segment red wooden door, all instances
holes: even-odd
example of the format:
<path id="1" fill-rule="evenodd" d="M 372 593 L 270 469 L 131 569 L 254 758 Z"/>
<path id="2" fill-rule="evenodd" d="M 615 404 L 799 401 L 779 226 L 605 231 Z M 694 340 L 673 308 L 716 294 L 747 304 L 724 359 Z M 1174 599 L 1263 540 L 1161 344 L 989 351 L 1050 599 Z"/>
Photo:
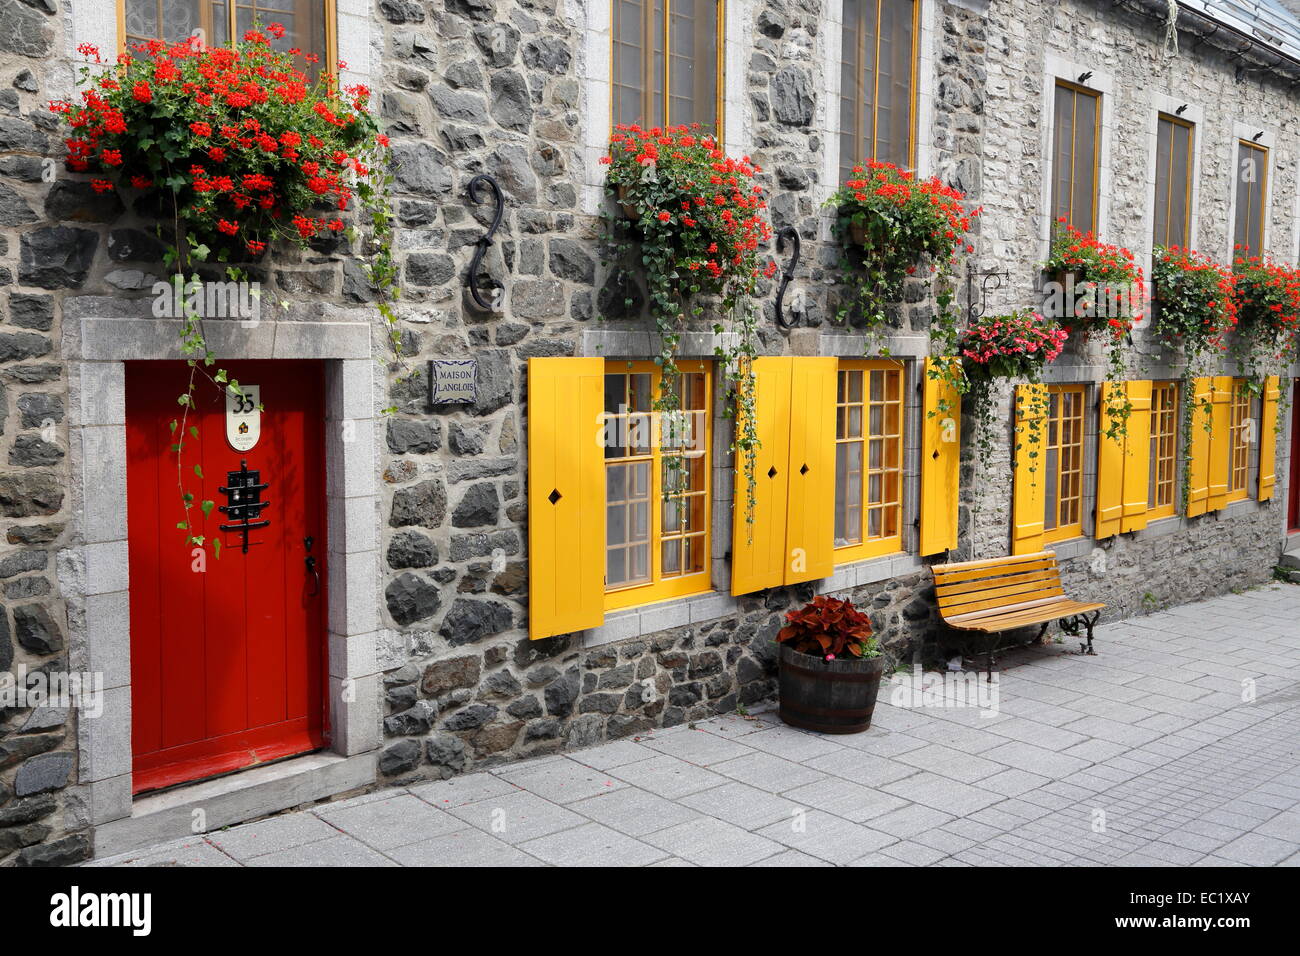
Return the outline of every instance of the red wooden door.
<path id="1" fill-rule="evenodd" d="M 210 546 L 197 556 L 176 525 L 184 516 L 171 423 L 180 419 L 177 396 L 184 392 L 189 370 L 183 362 L 134 362 L 127 365 L 127 497 L 129 537 L 133 768 L 133 791 L 152 790 L 319 748 L 323 743 L 326 622 L 323 377 L 319 362 L 248 361 L 221 363 L 240 384 L 260 386 L 261 437 L 251 449 L 237 452 L 226 439 L 226 397 L 202 377 L 190 421 L 198 427 L 198 438 L 187 436 L 181 471 L 197 506 L 190 511 L 198 532 L 222 542 L 218 558 Z M 219 491 L 245 461 L 267 487 L 261 497 L 269 503 L 259 517 L 270 525 L 249 532 L 247 554 L 239 532 L 218 530 L 234 521 L 215 508 L 205 520 L 197 504 L 206 499 L 225 506 L 229 497 Z M 308 570 L 306 558 L 313 556 L 321 583 Z"/>
<path id="2" fill-rule="evenodd" d="M 1295 379 L 1294 384 L 1294 392 L 1292 406 L 1292 429 L 1290 457 L 1290 472 L 1288 484 L 1288 515 L 1287 526 L 1290 531 L 1300 532 L 1300 379 Z"/>

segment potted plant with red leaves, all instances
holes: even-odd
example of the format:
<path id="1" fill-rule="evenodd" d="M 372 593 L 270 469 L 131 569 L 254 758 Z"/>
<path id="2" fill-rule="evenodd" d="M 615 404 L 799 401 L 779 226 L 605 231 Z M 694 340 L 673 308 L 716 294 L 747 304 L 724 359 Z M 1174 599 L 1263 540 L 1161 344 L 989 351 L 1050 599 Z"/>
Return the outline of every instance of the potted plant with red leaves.
<path id="1" fill-rule="evenodd" d="M 873 160 L 853 168 L 851 175 L 824 204 L 836 211 L 835 231 L 845 251 L 840 260 L 846 286 L 855 289 L 854 298 L 838 312 L 842 323 L 857 311 L 868 329 L 875 329 L 886 323 L 885 304 L 901 299 L 903 281 L 920 269 L 923 256 L 930 260 L 928 279 L 933 282 L 936 275 L 951 276 L 957 253 L 971 250 L 965 238 L 981 209 L 967 209 L 964 193 L 943 184 L 936 176 L 918 180 L 914 173 L 894 165 Z M 950 320 L 951 284 L 940 283 L 940 321 Z M 865 270 L 865 282 L 858 270 Z"/>
<path id="2" fill-rule="evenodd" d="M 790 725 L 826 733 L 845 734 L 868 730 L 883 672 L 884 658 L 868 616 L 847 601 L 820 594 L 805 606 L 786 615 L 787 624 L 779 631 L 779 717 Z"/>
<path id="3" fill-rule="evenodd" d="M 1090 232 L 1081 232 L 1062 218 L 1055 225 L 1048 259 L 1042 267 L 1049 277 L 1042 312 L 1061 323 L 1075 340 L 1082 343 L 1096 335 L 1107 349 L 1107 383 L 1121 383 L 1127 376 L 1127 356 L 1130 334 L 1144 309 L 1145 287 L 1142 269 L 1135 262 L 1133 253 L 1122 246 L 1101 242 Z M 1114 439 L 1126 433 L 1127 419 L 1132 410 L 1123 389 L 1107 388 L 1108 437 Z"/>
<path id="4" fill-rule="evenodd" d="M 356 206 L 366 214 L 371 254 L 365 266 L 396 353 L 401 340 L 391 302 L 397 293 L 389 200 L 389 144 L 367 111 L 370 91 L 361 85 L 339 90 L 334 74 L 324 71 L 313 81 L 305 71 L 316 58 L 275 51 L 271 42 L 285 31 L 275 23 L 252 28 L 231 46 L 207 47 L 197 36 L 175 44 L 156 40 L 138 44 L 109 64 L 90 43 L 78 48 L 88 62 L 80 70 L 78 99 L 50 103 L 68 124 L 66 167 L 72 172 L 91 176 L 92 189 L 101 192 L 120 190 L 158 213 L 158 235 L 171 243 L 163 264 L 174 274 L 170 300 L 181 303 L 181 351 L 192 369 L 172 432 L 178 461 L 195 428 L 187 423 L 199 375 L 222 390 L 242 394 L 208 347 L 192 292 L 200 288 L 200 263 L 224 263 L 226 278 L 245 282 L 248 273 L 229 263 L 259 258 L 278 239 L 304 247 L 330 236 L 361 240 L 351 219 Z M 178 481 L 187 519 L 179 525 L 188 547 L 207 543 L 191 508 L 210 515 L 213 501 L 196 502 L 185 486 L 185 471 L 178 466 Z"/>
<path id="5" fill-rule="evenodd" d="M 760 168 L 747 157 L 732 159 L 699 124 L 666 128 L 619 125 L 611 136 L 608 151 L 601 161 L 608 168 L 605 185 L 622 214 L 604 217 L 606 243 L 619 267 L 621 282 L 629 282 L 623 265 L 638 255 L 647 285 L 649 308 L 659 337 L 662 384 L 653 408 L 667 418 L 681 411 L 676 354 L 688 321 L 705 317 L 707 303 L 715 316 L 709 328 L 716 336 L 731 331 L 716 353 L 725 372 L 717 377 L 721 391 L 734 397 L 738 426 L 732 450 L 741 455 L 746 477 L 746 521 L 752 525 L 756 492 L 754 468 L 758 446 L 752 365 L 756 352 L 758 311 L 755 299 L 760 279 L 775 274 L 775 262 L 760 266 L 758 248 L 772 236 L 763 189 L 753 181 Z M 681 461 L 674 457 L 663 489 L 666 497 L 676 491 Z"/>

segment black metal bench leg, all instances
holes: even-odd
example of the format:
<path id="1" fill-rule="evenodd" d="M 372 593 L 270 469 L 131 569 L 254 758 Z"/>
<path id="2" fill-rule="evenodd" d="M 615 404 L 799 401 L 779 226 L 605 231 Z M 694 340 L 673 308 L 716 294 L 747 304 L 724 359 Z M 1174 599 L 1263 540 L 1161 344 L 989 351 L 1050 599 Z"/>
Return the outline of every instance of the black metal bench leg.
<path id="1" fill-rule="evenodd" d="M 1083 620 L 1087 631 L 1087 645 L 1085 653 L 1089 655 L 1095 655 L 1095 651 L 1093 648 L 1093 636 L 1094 628 L 1100 616 L 1100 612 L 1094 612 L 1090 618 L 1085 616 Z"/>
<path id="2" fill-rule="evenodd" d="M 1036 644 L 1041 644 L 1051 622 L 1044 622 L 1041 627 L 1039 633 L 1034 642 Z"/>
<path id="3" fill-rule="evenodd" d="M 987 653 L 987 676 L 986 680 L 991 683 L 993 670 L 994 656 L 994 649 L 996 645 L 997 634 L 990 635 Z"/>

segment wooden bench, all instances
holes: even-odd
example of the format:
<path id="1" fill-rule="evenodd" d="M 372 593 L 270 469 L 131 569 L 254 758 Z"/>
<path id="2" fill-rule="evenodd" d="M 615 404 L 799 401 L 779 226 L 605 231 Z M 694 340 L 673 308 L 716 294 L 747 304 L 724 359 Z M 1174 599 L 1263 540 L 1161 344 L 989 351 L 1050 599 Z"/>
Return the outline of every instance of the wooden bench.
<path id="1" fill-rule="evenodd" d="M 1075 637 L 1080 636 L 1080 627 L 1086 628 L 1086 645 L 1082 652 L 1093 655 L 1093 630 L 1105 604 L 1077 602 L 1065 596 L 1055 553 L 1047 551 L 1005 558 L 955 563 L 932 567 L 941 618 L 952 628 L 988 634 L 988 680 L 992 677 L 993 654 L 997 635 L 1004 631 L 1040 624 L 1038 639 L 1042 638 L 1051 622 L 1061 621 L 1063 630 Z"/>

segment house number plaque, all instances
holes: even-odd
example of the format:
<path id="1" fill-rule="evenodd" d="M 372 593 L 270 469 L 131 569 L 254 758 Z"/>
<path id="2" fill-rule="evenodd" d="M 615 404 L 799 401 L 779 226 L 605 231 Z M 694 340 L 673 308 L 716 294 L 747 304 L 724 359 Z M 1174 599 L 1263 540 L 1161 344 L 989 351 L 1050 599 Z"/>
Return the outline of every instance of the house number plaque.
<path id="1" fill-rule="evenodd" d="M 255 447 L 260 438 L 260 422 L 261 416 L 260 385 L 240 385 L 242 394 L 236 395 L 227 389 L 226 396 L 226 436 L 229 444 L 235 451 L 246 452 Z"/>
<path id="2" fill-rule="evenodd" d="M 448 404 L 471 404 L 476 401 L 476 360 L 430 360 L 429 365 L 429 400 L 431 405 Z"/>

